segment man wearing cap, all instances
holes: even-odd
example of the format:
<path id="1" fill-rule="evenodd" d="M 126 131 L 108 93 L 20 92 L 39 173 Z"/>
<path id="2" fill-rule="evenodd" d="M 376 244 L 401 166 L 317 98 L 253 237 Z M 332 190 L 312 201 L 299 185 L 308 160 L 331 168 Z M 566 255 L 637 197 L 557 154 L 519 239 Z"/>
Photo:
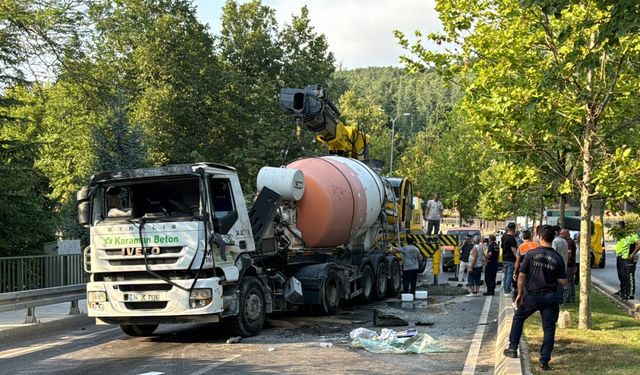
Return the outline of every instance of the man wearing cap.
<path id="1" fill-rule="evenodd" d="M 509 346 L 502 352 L 506 357 L 517 358 L 518 348 L 525 320 L 535 312 L 540 311 L 544 336 L 540 351 L 539 367 L 543 370 L 550 370 L 549 364 L 554 345 L 556 324 L 559 316 L 559 306 L 563 296 L 560 287 L 567 284 L 567 279 L 563 258 L 551 247 L 555 234 L 554 228 L 545 225 L 540 232 L 540 247 L 527 253 L 522 262 L 518 279 L 518 291 L 515 302 L 517 308 L 514 315 L 509 337 Z"/>
<path id="2" fill-rule="evenodd" d="M 517 242 L 514 235 L 515 233 L 515 223 L 511 222 L 506 225 L 506 233 L 502 235 L 501 240 L 502 258 L 504 270 L 503 283 L 503 289 L 505 296 L 509 296 L 511 291 L 514 268 L 516 257 Z"/>

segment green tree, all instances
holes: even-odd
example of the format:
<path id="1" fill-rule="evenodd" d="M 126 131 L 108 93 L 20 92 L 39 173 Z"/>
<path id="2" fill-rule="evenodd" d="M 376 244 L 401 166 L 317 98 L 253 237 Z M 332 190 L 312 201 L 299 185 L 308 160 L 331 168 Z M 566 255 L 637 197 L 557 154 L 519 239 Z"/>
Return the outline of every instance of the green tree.
<path id="1" fill-rule="evenodd" d="M 402 155 L 400 174 L 410 176 L 415 182 L 416 189 L 428 195 L 434 192 L 440 192 L 445 206 L 456 209 L 459 214 L 459 224 L 462 225 L 463 219 L 475 216 L 482 187 L 481 178 L 481 172 L 486 169 L 487 150 L 482 146 L 480 133 L 472 129 L 457 112 L 452 112 L 441 126 L 446 126 L 445 130 L 435 126 L 417 134 L 415 143 Z M 484 178 L 494 178 L 490 175 Z"/>
<path id="2" fill-rule="evenodd" d="M 386 127 L 388 119 L 385 113 L 380 110 L 380 106 L 372 97 L 364 96 L 359 96 L 353 91 L 347 91 L 339 98 L 339 107 L 342 113 L 345 125 L 354 126 L 360 131 L 368 136 L 367 149 L 369 159 L 388 160 L 389 156 L 391 141 L 391 133 L 390 129 Z"/>
<path id="3" fill-rule="evenodd" d="M 21 103 L 20 106 L 0 108 L 0 117 L 13 119 L 0 126 L 0 193 L 0 256 L 19 255 L 41 251 L 41 243 L 53 239 L 54 223 L 49 212 L 52 203 L 47 199 L 48 179 L 33 167 L 38 144 L 32 141 L 37 137 L 39 129 L 34 125 L 42 114 L 42 109 L 36 96 L 29 90 L 23 87 L 15 87 L 5 92 L 5 98 Z"/>
<path id="4" fill-rule="evenodd" d="M 591 200 L 595 193 L 594 174 L 598 174 L 598 162 L 621 146 L 618 133 L 620 124 L 628 122 L 629 108 L 637 108 L 636 98 L 629 94 L 639 87 L 637 67 L 640 18 L 635 1 L 505 1 L 494 3 L 475 1 L 463 3 L 443 0 L 437 5 L 444 27 L 444 33 L 428 35 L 428 40 L 460 46 L 443 53 L 433 52 L 425 48 L 420 40 L 411 45 L 405 36 L 398 32 L 399 42 L 417 56 L 404 58 L 409 68 L 421 70 L 427 61 L 448 78 L 461 77 L 465 92 L 463 105 L 467 108 L 471 121 L 500 148 L 507 153 L 511 144 L 529 140 L 534 147 L 528 147 L 525 152 L 540 154 L 544 148 L 560 155 L 556 160 L 567 162 L 558 167 L 569 175 L 563 184 L 558 184 L 560 194 L 575 189 L 580 191 L 581 219 L 581 248 L 588 249 L 591 214 Z M 590 275 L 588 252 L 584 250 L 580 264 L 581 287 L 580 328 L 591 328 L 590 299 Z M 555 167 L 548 165 L 552 160 L 542 161 L 537 165 L 539 171 L 547 172 Z"/>

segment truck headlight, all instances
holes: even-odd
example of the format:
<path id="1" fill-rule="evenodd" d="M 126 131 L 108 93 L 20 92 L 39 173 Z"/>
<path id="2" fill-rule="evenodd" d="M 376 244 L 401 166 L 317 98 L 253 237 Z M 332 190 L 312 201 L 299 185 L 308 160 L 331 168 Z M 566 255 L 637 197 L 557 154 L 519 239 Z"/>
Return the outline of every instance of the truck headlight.
<path id="1" fill-rule="evenodd" d="M 189 304 L 190 308 L 198 308 L 203 307 L 211 303 L 212 299 L 212 290 L 209 288 L 202 289 L 193 289 L 190 293 L 190 299 Z"/>
<path id="2" fill-rule="evenodd" d="M 92 303 L 93 302 L 106 302 L 107 300 L 106 292 L 102 291 L 89 291 L 88 294 L 88 302 Z"/>

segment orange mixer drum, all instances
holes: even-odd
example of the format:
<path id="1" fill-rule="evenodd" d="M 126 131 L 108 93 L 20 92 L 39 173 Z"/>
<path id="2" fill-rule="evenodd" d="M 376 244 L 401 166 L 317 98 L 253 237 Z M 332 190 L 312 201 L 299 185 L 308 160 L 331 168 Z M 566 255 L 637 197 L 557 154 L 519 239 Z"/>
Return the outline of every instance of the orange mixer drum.
<path id="1" fill-rule="evenodd" d="M 301 159 L 290 163 L 286 168 L 296 168 L 304 173 L 304 194 L 297 204 L 297 226 L 307 247 L 333 247 L 349 243 L 363 234 L 377 221 L 383 204 L 384 196 L 384 188 L 380 177 L 362 162 L 352 159 L 335 156 L 326 156 L 317 158 Z"/>

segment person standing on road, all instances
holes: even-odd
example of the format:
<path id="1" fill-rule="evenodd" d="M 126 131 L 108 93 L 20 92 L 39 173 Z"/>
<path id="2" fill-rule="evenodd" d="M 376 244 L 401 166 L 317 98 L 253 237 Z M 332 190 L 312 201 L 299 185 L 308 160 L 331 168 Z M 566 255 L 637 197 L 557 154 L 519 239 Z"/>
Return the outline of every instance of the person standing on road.
<path id="1" fill-rule="evenodd" d="M 496 280 L 496 276 L 498 268 L 499 251 L 499 247 L 496 243 L 496 236 L 492 234 L 489 237 L 489 242 L 487 248 L 487 254 L 485 258 L 485 281 L 487 289 L 487 292 L 482 295 L 495 295 Z"/>
<path id="2" fill-rule="evenodd" d="M 424 215 L 424 219 L 427 220 L 427 235 L 438 234 L 440 230 L 440 224 L 442 220 L 443 206 L 442 202 L 440 201 L 440 197 L 439 193 L 435 193 L 433 199 L 428 201 L 426 205 L 426 209 Z"/>
<path id="3" fill-rule="evenodd" d="M 411 237 L 407 237 L 407 245 L 399 249 L 403 256 L 403 292 L 408 293 L 415 294 L 419 267 L 420 250 L 415 245 L 415 240 Z"/>
<path id="4" fill-rule="evenodd" d="M 529 251 L 539 247 L 539 243 L 531 240 L 532 235 L 530 231 L 526 229 L 522 231 L 523 243 L 519 245 L 516 254 L 516 260 L 514 268 L 513 278 L 513 282 L 517 283 L 517 280 L 521 263 L 526 253 Z M 516 283 L 516 289 L 517 285 Z M 514 292 L 517 293 L 517 291 Z"/>
<path id="5" fill-rule="evenodd" d="M 613 295 L 619 296 L 622 300 L 630 299 L 631 293 L 629 265 L 630 255 L 635 252 L 634 250 L 630 251 L 630 248 L 633 244 L 638 242 L 638 237 L 635 233 L 629 235 L 626 231 L 626 226 L 624 221 L 621 221 L 616 224 L 619 230 L 621 230 L 625 236 L 618 241 L 615 248 L 617 273 L 620 284 L 620 290 Z M 635 278 L 635 271 L 633 275 Z"/>
<path id="6" fill-rule="evenodd" d="M 457 287 L 462 287 L 464 283 L 464 275 L 468 265 L 470 256 L 471 250 L 474 246 L 471 240 L 471 236 L 467 235 L 465 238 L 463 243 L 461 247 L 460 257 L 460 261 L 458 273 L 458 282 Z"/>
<path id="7" fill-rule="evenodd" d="M 502 352 L 506 357 L 518 358 L 517 352 L 525 320 L 537 311 L 540 311 L 544 335 L 540 353 L 539 365 L 542 370 L 549 370 L 549 364 L 554 345 L 556 324 L 559 316 L 559 306 L 562 299 L 562 293 L 559 287 L 567 283 L 564 261 L 560 255 L 551 247 L 555 234 L 553 227 L 546 226 L 541 229 L 540 238 L 540 247 L 527 253 L 523 260 L 518 278 L 518 293 L 515 300 L 516 310 L 513 319 L 509 337 L 509 346 Z"/>
<path id="8" fill-rule="evenodd" d="M 637 264 L 638 258 L 638 254 L 640 251 L 640 240 L 636 240 L 635 245 L 636 246 L 630 245 L 629 250 L 634 249 L 630 255 L 627 266 L 627 273 L 629 280 L 629 290 L 628 299 L 635 299 L 635 288 L 636 284 L 635 279 L 635 275 Z"/>
<path id="9" fill-rule="evenodd" d="M 524 242 L 519 246 L 516 255 L 516 261 L 514 269 L 514 281 L 516 281 L 520 266 L 524 256 L 528 251 L 538 248 L 540 246 L 538 242 L 533 241 L 531 233 L 529 230 L 523 230 L 522 234 Z"/>
<path id="10" fill-rule="evenodd" d="M 502 258 L 504 270 L 503 283 L 503 289 L 505 296 L 510 295 L 512 285 L 514 268 L 516 257 L 517 243 L 514 235 L 515 231 L 515 223 L 512 222 L 507 224 L 506 229 L 506 233 L 502 236 L 501 240 Z"/>
<path id="11" fill-rule="evenodd" d="M 570 233 L 568 229 L 563 229 L 560 231 L 560 235 L 567 243 L 568 247 L 568 253 L 567 260 L 566 269 L 568 284 L 564 289 L 563 303 L 575 303 L 575 281 L 577 270 L 576 257 L 577 249 L 575 241 L 571 238 Z"/>
<path id="12" fill-rule="evenodd" d="M 568 245 L 566 240 L 560 235 L 561 231 L 559 226 L 553 226 L 552 228 L 554 229 L 556 237 L 554 239 L 552 243 L 552 248 L 562 256 L 565 266 L 565 273 L 566 271 L 566 265 L 568 261 Z M 564 287 L 560 287 L 563 291 L 563 297 L 564 295 Z"/>
<path id="13" fill-rule="evenodd" d="M 564 237 L 561 234 L 561 230 L 559 226 L 553 226 L 556 236 L 553 241 L 552 244 L 553 249 L 561 255 L 566 265 L 568 261 L 568 244 Z"/>
<path id="14" fill-rule="evenodd" d="M 482 245 L 479 236 L 474 236 L 473 241 L 473 248 L 472 246 L 469 262 L 467 268 L 469 274 L 468 278 L 470 294 L 467 296 L 478 296 L 479 291 L 481 282 L 481 277 L 484 260 L 484 253 Z"/>

